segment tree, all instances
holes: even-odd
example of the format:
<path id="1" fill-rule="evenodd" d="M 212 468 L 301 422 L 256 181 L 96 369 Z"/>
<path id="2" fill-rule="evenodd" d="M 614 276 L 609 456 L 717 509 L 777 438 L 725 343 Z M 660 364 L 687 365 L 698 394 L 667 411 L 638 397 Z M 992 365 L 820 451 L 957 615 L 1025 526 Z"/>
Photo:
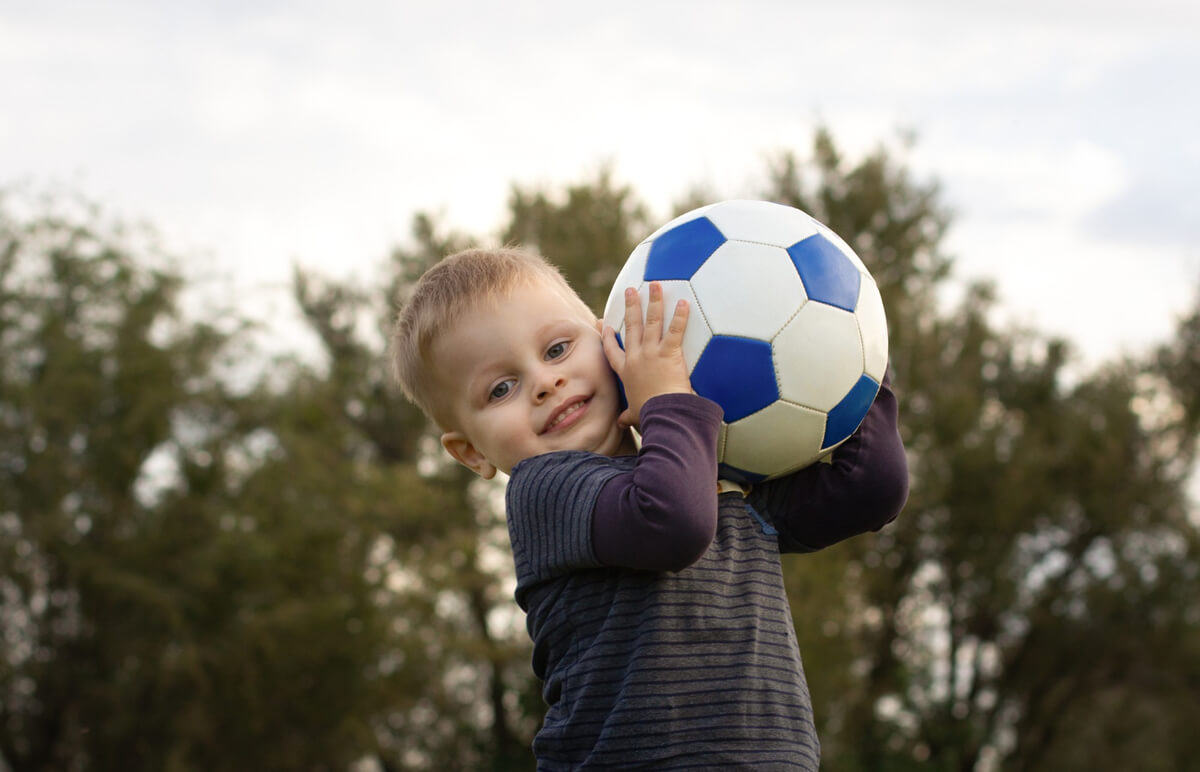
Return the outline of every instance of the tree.
<path id="1" fill-rule="evenodd" d="M 602 168 L 594 180 L 567 186 L 563 195 L 557 196 L 551 191 L 513 186 L 509 200 L 509 223 L 503 228 L 501 240 L 505 243 L 518 243 L 541 252 L 559 267 L 579 294 L 598 316 L 602 315 L 612 284 L 629 253 L 648 232 L 646 207 L 636 197 L 631 188 L 616 185 L 609 168 Z"/>
<path id="2" fill-rule="evenodd" d="M 1187 387 L 1195 359 L 1194 320 L 1182 324 L 1179 347 L 1163 347 L 1157 371 L 1144 363 L 1122 362 L 1082 376 L 1069 374 L 1070 346 L 1029 330 L 1000 330 L 989 320 L 995 294 L 985 284 L 970 286 L 960 306 L 943 313 L 935 300 L 952 264 L 938 250 L 948 219 L 936 201 L 936 186 L 919 184 L 883 149 L 849 169 L 826 134 L 818 132 L 810 168 L 785 155 L 774 166 L 768 196 L 806 209 L 827 222 L 856 248 L 880 284 L 888 311 L 891 349 L 913 482 L 911 501 L 898 521 L 877 537 L 861 537 L 790 566 L 799 630 L 810 667 L 817 652 L 821 668 L 812 680 L 830 769 L 970 769 L 1000 765 L 1011 769 L 1113 768 L 1173 769 L 1193 748 L 1178 722 L 1198 708 L 1195 686 L 1197 531 L 1190 518 L 1184 487 L 1193 462 L 1196 432 L 1194 388 Z M 1158 390 L 1164 379 L 1175 387 L 1174 399 Z M 830 577 L 841 577 L 833 594 L 826 585 Z"/>
<path id="3" fill-rule="evenodd" d="M 144 706 L 197 675 L 184 644 L 171 652 L 154 649 L 184 628 L 174 587 L 157 583 L 141 571 L 148 555 L 130 535 L 146 527 L 166 542 L 158 520 L 137 494 L 147 459 L 171 438 L 173 421 L 184 416 L 222 412 L 222 395 L 214 389 L 207 371 L 224 337 L 214 327 L 174 328 L 171 319 L 180 280 L 165 269 L 137 269 L 115 234 L 102 233 L 93 223 L 50 215 L 19 220 L 4 200 L 0 217 L 0 436 L 0 552 L 4 654 L 0 664 L 0 752 L 13 770 L 69 769 L 118 749 L 103 749 L 134 717 L 116 710 L 118 697 Z M 147 726 L 148 738 L 165 728 Z M 128 754 L 136 760 L 141 749 L 131 746 Z"/>
<path id="4" fill-rule="evenodd" d="M 328 390 L 279 364 L 289 388 L 277 393 L 263 385 L 237 389 L 248 352 L 237 344 L 242 323 L 232 314 L 215 321 L 189 322 L 178 310 L 183 277 L 153 242 L 108 221 L 94 208 L 39 209 L 4 204 L 0 211 L 0 541 L 0 759 L 11 770 L 343 769 L 376 746 L 369 718 L 396 694 L 401 677 L 387 666 L 397 639 L 379 542 L 380 522 L 434 520 L 439 497 L 414 472 L 384 475 L 358 461 L 344 426 L 324 421 Z"/>

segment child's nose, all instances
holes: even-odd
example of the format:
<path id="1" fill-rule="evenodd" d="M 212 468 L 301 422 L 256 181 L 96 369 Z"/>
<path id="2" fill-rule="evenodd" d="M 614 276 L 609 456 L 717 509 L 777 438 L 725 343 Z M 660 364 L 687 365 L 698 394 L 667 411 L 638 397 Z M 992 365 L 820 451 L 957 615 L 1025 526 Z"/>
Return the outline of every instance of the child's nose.
<path id="1" fill-rule="evenodd" d="M 556 372 L 548 371 L 542 374 L 537 383 L 537 386 L 534 391 L 538 402 L 540 403 L 563 387 L 565 380 L 561 374 Z"/>

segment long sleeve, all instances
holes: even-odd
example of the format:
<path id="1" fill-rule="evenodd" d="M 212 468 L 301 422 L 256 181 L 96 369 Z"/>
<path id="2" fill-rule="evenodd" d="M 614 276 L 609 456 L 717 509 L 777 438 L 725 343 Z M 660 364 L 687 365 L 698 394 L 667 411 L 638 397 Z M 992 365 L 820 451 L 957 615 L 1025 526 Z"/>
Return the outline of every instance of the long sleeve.
<path id="1" fill-rule="evenodd" d="M 832 453 L 831 463 L 815 463 L 791 475 L 756 486 L 750 495 L 751 504 L 767 511 L 779 533 L 781 551 L 806 552 L 820 549 L 866 531 L 878 530 L 896 518 L 906 502 L 908 494 L 908 467 L 902 440 L 898 430 L 898 406 L 889 378 L 885 377 L 879 392 L 858 430 Z"/>
<path id="2" fill-rule="evenodd" d="M 647 401 L 639 415 L 643 443 L 633 470 L 610 479 L 600 491 L 591 523 L 595 557 L 605 565 L 656 571 L 679 571 L 702 556 L 714 537 L 717 519 L 717 472 L 716 449 L 722 411 L 715 403 L 692 394 L 666 394 Z"/>

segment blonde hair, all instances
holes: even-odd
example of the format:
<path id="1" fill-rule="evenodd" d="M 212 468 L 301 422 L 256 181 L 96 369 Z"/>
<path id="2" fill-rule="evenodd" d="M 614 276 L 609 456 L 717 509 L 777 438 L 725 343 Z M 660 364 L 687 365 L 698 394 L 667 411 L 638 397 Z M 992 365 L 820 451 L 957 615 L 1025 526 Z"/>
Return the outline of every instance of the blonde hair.
<path id="1" fill-rule="evenodd" d="M 414 285 L 408 300 L 400 309 L 393 326 L 389 345 L 392 372 L 405 396 L 446 429 L 449 420 L 436 397 L 429 357 L 433 342 L 454 324 L 465 312 L 478 304 L 492 302 L 506 296 L 517 287 L 540 281 L 546 282 L 551 289 L 560 292 L 588 318 L 593 314 L 570 286 L 558 269 L 537 253 L 519 248 L 470 248 L 446 257 L 427 270 Z"/>

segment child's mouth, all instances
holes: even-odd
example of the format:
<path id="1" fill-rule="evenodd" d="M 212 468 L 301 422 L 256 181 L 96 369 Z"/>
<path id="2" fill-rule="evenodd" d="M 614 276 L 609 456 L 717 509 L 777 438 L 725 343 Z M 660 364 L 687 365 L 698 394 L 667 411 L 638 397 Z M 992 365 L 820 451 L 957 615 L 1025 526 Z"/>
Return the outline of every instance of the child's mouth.
<path id="1" fill-rule="evenodd" d="M 543 434 L 552 432 L 559 429 L 564 428 L 574 423 L 580 417 L 588 405 L 589 399 L 581 399 L 571 402 L 554 414 L 550 421 L 548 421 L 542 432 Z"/>

